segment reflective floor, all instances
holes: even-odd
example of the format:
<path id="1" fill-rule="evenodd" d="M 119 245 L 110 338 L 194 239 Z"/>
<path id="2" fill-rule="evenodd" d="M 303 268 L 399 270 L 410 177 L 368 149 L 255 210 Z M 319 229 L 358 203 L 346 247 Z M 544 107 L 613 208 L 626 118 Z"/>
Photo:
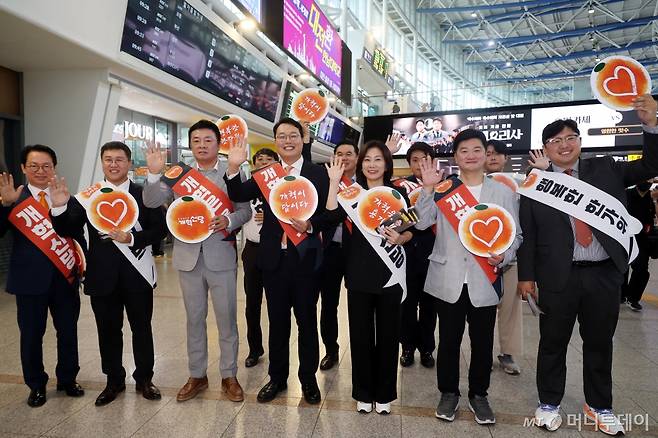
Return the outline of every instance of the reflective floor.
<path id="1" fill-rule="evenodd" d="M 527 423 L 536 406 L 537 396 L 535 378 L 538 322 L 525 307 L 525 356 L 517 360 L 523 369 L 520 376 L 507 376 L 496 363 L 492 372 L 490 400 L 497 417 L 495 426 L 477 426 L 463 397 L 457 421 L 447 424 L 433 417 L 438 399 L 435 369 L 424 369 L 417 354 L 414 366 L 399 369 L 398 394 L 390 415 L 358 414 L 351 396 L 351 369 L 344 290 L 340 307 L 340 365 L 331 370 L 316 373 L 323 398 L 320 405 L 310 406 L 303 400 L 300 385 L 295 376 L 298 365 L 295 330 L 291 339 L 291 368 L 287 391 L 269 405 L 256 402 L 257 391 L 267 380 L 267 353 L 256 367 L 245 369 L 242 364 L 247 353 L 244 314 L 244 293 L 241 286 L 238 291 L 238 318 L 241 337 L 239 380 L 246 392 L 245 403 L 229 402 L 220 391 L 217 332 L 213 317 L 208 318 L 210 362 L 209 370 L 210 388 L 195 399 L 182 403 L 176 402 L 175 395 L 188 377 L 185 338 L 185 314 L 176 274 L 168 257 L 157 260 L 160 278 L 155 297 L 153 322 L 156 356 L 154 383 L 162 389 L 163 397 L 161 401 L 147 401 L 134 391 L 134 381 L 127 381 L 128 390 L 109 406 L 95 407 L 93 402 L 105 385 L 105 378 L 100 368 L 96 329 L 88 297 L 83 297 L 79 326 L 80 371 L 78 379 L 87 392 L 84 397 L 73 400 L 54 390 L 55 340 L 51 322 L 44 340 L 45 365 L 51 379 L 48 388 L 48 402 L 41 408 L 29 408 L 25 402 L 29 391 L 22 383 L 14 297 L 4 293 L 0 295 L 0 436 L 99 437 L 201 437 L 205 436 L 290 437 L 302 436 L 355 437 L 480 437 L 549 436 L 548 432 L 535 428 Z M 646 294 L 643 311 L 637 314 L 623 305 L 615 339 L 614 368 L 614 409 L 625 419 L 629 436 L 658 436 L 658 297 Z M 576 329 L 568 352 L 568 375 L 566 395 L 563 401 L 564 426 L 552 437 L 604 436 L 580 420 L 583 401 L 581 343 Z M 133 368 L 130 329 L 125 321 L 124 365 L 129 376 Z M 466 338 L 462 347 L 462 392 L 467 392 L 466 372 L 470 354 Z M 653 266 L 654 276 L 647 291 L 658 295 L 658 267 Z M 262 322 L 267 340 L 267 320 L 264 308 Z"/>

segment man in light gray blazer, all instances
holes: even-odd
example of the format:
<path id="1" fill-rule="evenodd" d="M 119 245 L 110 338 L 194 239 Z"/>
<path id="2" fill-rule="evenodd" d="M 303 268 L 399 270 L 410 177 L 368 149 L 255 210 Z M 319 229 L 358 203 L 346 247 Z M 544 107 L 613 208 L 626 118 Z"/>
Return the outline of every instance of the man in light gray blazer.
<path id="1" fill-rule="evenodd" d="M 177 394 L 177 401 L 185 401 L 193 398 L 208 387 L 207 373 L 208 357 L 206 320 L 208 309 L 208 293 L 210 293 L 219 332 L 220 359 L 219 364 L 222 381 L 222 390 L 231 401 L 243 402 L 243 392 L 236 378 L 239 337 L 238 336 L 236 294 L 237 272 L 237 254 L 234 241 L 225 238 L 222 230 L 230 233 L 239 228 L 250 219 L 251 211 L 248 203 L 234 203 L 234 212 L 226 216 L 220 215 L 213 219 L 211 226 L 214 232 L 203 242 L 192 244 L 175 239 L 173 253 L 173 267 L 179 271 L 179 279 L 187 316 L 187 346 L 190 377 Z M 216 125 L 209 120 L 200 120 L 189 128 L 188 138 L 195 160 L 192 166 L 226 193 L 226 186 L 222 177 L 226 173 L 227 163 L 218 160 L 220 133 Z M 164 166 L 164 158 L 158 146 L 150 146 L 146 155 L 149 174 L 143 190 L 144 204 L 150 208 L 158 207 L 178 196 L 159 178 Z"/>
<path id="2" fill-rule="evenodd" d="M 422 230 L 436 224 L 436 237 L 431 255 L 424 290 L 437 298 L 437 308 L 439 320 L 439 344 L 437 358 L 437 379 L 441 397 L 436 413 L 438 418 L 448 421 L 454 420 L 459 401 L 459 366 L 460 348 L 466 320 L 469 324 L 469 335 L 471 346 L 471 358 L 469 370 L 469 406 L 479 424 L 495 424 L 495 417 L 487 399 L 491 371 L 496 307 L 500 301 L 502 293 L 501 269 L 512 261 L 522 240 L 518 217 L 518 206 L 515 195 L 506 185 L 485 177 L 484 170 L 486 151 L 486 138 L 481 131 L 467 129 L 456 136 L 454 142 L 455 160 L 460 169 L 459 179 L 451 179 L 455 185 L 462 182 L 479 203 L 492 203 L 501 206 L 511 214 L 516 224 L 516 233 L 511 247 L 501 254 L 491 254 L 485 262 L 498 268 L 498 279 L 492 284 L 473 254 L 464 247 L 458 235 L 434 201 L 435 186 L 441 181 L 442 173 L 436 171 L 436 160 L 432 164 L 427 158 L 422 166 L 423 190 L 417 201 L 416 207 L 420 219 L 416 227 Z"/>

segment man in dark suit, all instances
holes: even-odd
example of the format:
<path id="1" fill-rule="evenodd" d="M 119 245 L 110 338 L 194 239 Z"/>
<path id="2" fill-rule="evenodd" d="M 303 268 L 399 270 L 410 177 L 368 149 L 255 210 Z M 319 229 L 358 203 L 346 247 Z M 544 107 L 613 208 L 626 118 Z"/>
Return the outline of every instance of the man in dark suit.
<path id="1" fill-rule="evenodd" d="M 323 236 L 323 259 L 320 278 L 321 311 L 320 316 L 320 331 L 326 354 L 320 362 L 320 370 L 330 370 L 339 360 L 338 329 L 338 309 L 342 282 L 344 277 L 346 256 L 343 249 L 343 236 L 349 232 L 345 224 L 341 224 L 327 231 Z M 354 181 L 359 150 L 357 146 L 348 142 L 342 142 L 334 150 L 334 156 L 340 160 L 344 167 L 343 176 Z"/>
<path id="2" fill-rule="evenodd" d="M 328 177 L 325 169 L 302 157 L 303 127 L 294 119 L 284 118 L 275 125 L 273 130 L 278 153 L 285 171 L 290 175 L 301 175 L 310 180 L 316 188 L 318 195 L 318 207 L 313 216 L 307 221 L 292 220 L 292 226 L 299 232 L 309 232 L 308 236 L 297 248 L 283 233 L 283 229 L 267 203 L 265 204 L 258 259 L 263 272 L 263 279 L 267 302 L 269 323 L 269 371 L 270 380 L 259 392 L 257 401 L 264 402 L 273 400 L 279 392 L 286 389 L 289 368 L 290 308 L 294 310 L 299 332 L 298 348 L 300 364 L 298 374 L 306 401 L 314 405 L 322 400 L 315 376 L 318 367 L 319 353 L 317 328 L 318 270 L 321 260 L 322 251 L 319 233 L 328 228 L 329 222 L 323 218 L 328 192 Z M 235 202 L 246 202 L 261 195 L 261 191 L 253 178 L 243 182 L 238 178 L 239 168 L 246 159 L 246 143 L 232 145 L 228 157 L 228 167 L 225 178 L 229 197 Z"/>
<path id="3" fill-rule="evenodd" d="M 3 173 L 0 177 L 0 194 L 2 201 L 0 212 L 0 235 L 4 235 L 8 229 L 12 229 L 14 238 L 6 288 L 7 292 L 16 296 L 17 318 L 20 331 L 20 350 L 24 381 L 31 391 L 27 401 L 29 406 L 38 407 L 46 403 L 46 386 L 49 375 L 44 371 L 42 342 L 49 309 L 57 335 L 57 390 L 75 398 L 85 393 L 75 380 L 79 369 L 77 338 L 77 323 L 80 309 L 79 284 L 77 279 L 70 283 L 45 254 L 9 222 L 10 211 L 17 205 L 32 195 L 47 211 L 51 203 L 48 183 L 55 174 L 57 159 L 55 152 L 49 147 L 41 145 L 26 146 L 21 152 L 21 166 L 28 182 L 27 186 L 14 187 L 13 176 Z M 84 247 L 84 236 L 79 232 L 74 238 Z"/>
<path id="4" fill-rule="evenodd" d="M 415 231 L 414 236 L 404 247 L 407 254 L 407 296 L 402 305 L 400 342 L 403 349 L 399 360 L 402 367 L 410 367 L 414 362 L 415 351 L 419 350 L 421 365 L 427 368 L 432 368 L 435 364 L 433 353 L 436 345 L 434 333 L 437 319 L 436 307 L 436 298 L 424 291 L 424 287 L 429 265 L 429 257 L 434 246 L 435 235 L 431 228 Z M 432 146 L 424 142 L 416 142 L 411 145 L 406 154 L 406 159 L 413 174 L 406 179 L 413 183 L 422 185 L 420 163 L 427 157 L 432 158 L 433 154 Z"/>
<path id="5" fill-rule="evenodd" d="M 107 377 L 107 384 L 94 403 L 100 407 L 111 402 L 125 389 L 126 372 L 122 364 L 123 340 L 123 315 L 125 310 L 131 327 L 133 352 L 136 369 L 133 374 L 137 389 L 146 399 L 155 400 L 162 398 L 160 392 L 152 382 L 154 362 L 154 352 L 151 322 L 153 307 L 153 290 L 156 278 L 151 247 L 166 235 L 166 225 L 162 208 L 145 208 L 142 199 L 142 187 L 128 180 L 128 173 L 131 167 L 131 151 L 123 142 L 112 141 L 103 145 L 101 149 L 101 161 L 106 184 L 128 192 L 135 198 L 139 209 L 138 223 L 132 231 L 126 232 L 116 229 L 103 236 L 88 221 L 85 209 L 77 199 L 71 198 L 64 181 L 54 178 L 50 185 L 53 207 L 52 212 L 54 228 L 64 237 L 80 233 L 86 223 L 90 241 L 84 291 L 90 298 L 97 325 L 102 368 Z"/>
<path id="6" fill-rule="evenodd" d="M 617 417 L 612 414 L 612 371 L 613 339 L 619 312 L 620 290 L 628 264 L 629 257 L 625 249 L 613 238 L 563 212 L 526 197 L 521 196 L 520 219 L 524 240 L 518 251 L 518 290 L 524 299 L 531 294 L 544 312 L 540 317 L 540 339 L 537 366 L 537 382 L 540 404 L 535 413 L 535 424 L 554 430 L 562 423 L 558 408 L 564 394 L 566 375 L 566 352 L 575 322 L 578 318 L 583 345 L 585 413 L 603 432 L 613 434 L 624 431 Z M 644 146 L 642 159 L 630 162 L 615 162 L 611 156 L 586 159 L 580 159 L 581 142 L 577 125 L 573 120 L 558 120 L 546 126 L 542 134 L 544 149 L 552 163 L 549 171 L 567 173 L 613 196 L 626 205 L 625 188 L 658 175 L 658 133 L 656 116 L 657 104 L 650 95 L 643 95 L 633 100 L 638 116 L 644 126 Z M 535 290 L 535 281 L 540 293 Z"/>

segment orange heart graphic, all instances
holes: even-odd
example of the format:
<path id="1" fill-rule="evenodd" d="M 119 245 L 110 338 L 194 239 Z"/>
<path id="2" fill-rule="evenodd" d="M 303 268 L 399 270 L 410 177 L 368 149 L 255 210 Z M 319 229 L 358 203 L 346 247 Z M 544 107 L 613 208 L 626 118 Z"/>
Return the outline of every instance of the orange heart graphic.
<path id="1" fill-rule="evenodd" d="M 106 201 L 102 201 L 97 204 L 96 209 L 97 212 L 100 217 L 116 227 L 118 227 L 121 222 L 128 213 L 128 207 L 126 203 L 123 199 L 116 199 L 111 202 Z M 119 203 L 120 208 L 116 208 Z"/>
<path id="2" fill-rule="evenodd" d="M 603 83 L 603 87 L 611 96 L 633 96 L 638 94 L 637 89 L 637 85 L 635 76 L 629 68 L 625 66 L 618 66 L 614 68 L 613 76 L 607 78 Z M 619 76 L 620 71 L 624 73 L 623 77 Z"/>
<path id="3" fill-rule="evenodd" d="M 492 247 L 503 231 L 503 224 L 500 218 L 496 216 L 492 216 L 486 220 L 476 219 L 471 222 L 469 226 L 469 231 L 474 238 L 490 248 Z"/>

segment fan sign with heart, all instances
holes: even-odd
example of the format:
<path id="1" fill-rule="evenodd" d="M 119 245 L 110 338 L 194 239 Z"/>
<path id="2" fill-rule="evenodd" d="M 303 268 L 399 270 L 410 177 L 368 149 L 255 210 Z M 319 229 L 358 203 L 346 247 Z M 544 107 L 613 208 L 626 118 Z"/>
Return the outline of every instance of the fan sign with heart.
<path id="1" fill-rule="evenodd" d="M 603 104 L 610 108 L 620 111 L 628 111 L 633 110 L 633 99 L 644 94 L 650 93 L 651 87 L 651 78 L 644 66 L 634 59 L 626 56 L 612 56 L 604 59 L 595 65 L 590 76 L 591 88 L 596 98 Z"/>
<path id="2" fill-rule="evenodd" d="M 307 122 L 313 124 L 322 121 L 326 116 L 329 110 L 329 103 L 325 92 L 316 88 L 312 88 L 304 90 L 295 96 L 291 105 L 291 112 L 294 118 L 302 122 Z"/>
<path id="3" fill-rule="evenodd" d="M 459 224 L 459 236 L 462 243 L 468 251 L 478 256 L 485 257 L 489 257 L 491 253 L 496 255 L 501 254 L 511 246 L 514 240 L 516 233 L 516 225 L 510 213 L 500 206 L 492 203 L 481 203 L 470 209 L 462 218 Z"/>
<path id="4" fill-rule="evenodd" d="M 377 236 L 382 236 L 376 231 L 381 223 L 400 211 L 407 208 L 405 200 L 397 190 L 390 187 L 380 186 L 368 190 L 360 200 L 357 206 L 357 211 L 359 219 L 364 228 L 370 233 Z"/>
<path id="5" fill-rule="evenodd" d="M 203 241 L 209 237 L 212 233 L 210 226 L 212 221 L 213 215 L 207 203 L 195 196 L 183 196 L 178 198 L 169 206 L 166 216 L 166 220 L 168 228 L 174 237 L 183 242 L 188 243 L 198 243 Z"/>
<path id="6" fill-rule="evenodd" d="M 269 204 L 274 214 L 280 221 L 290 224 L 293 218 L 302 221 L 308 220 L 314 213 L 318 205 L 318 195 L 315 186 L 306 178 L 302 176 L 298 176 L 288 175 L 280 179 L 272 189 L 269 195 Z"/>
<path id="7" fill-rule="evenodd" d="M 221 154 L 228 155 L 231 143 L 239 139 L 243 139 L 247 142 L 248 130 L 247 122 L 240 116 L 234 114 L 230 114 L 222 117 L 215 122 L 220 132 L 220 137 L 219 153 Z"/>
<path id="8" fill-rule="evenodd" d="M 106 234 L 116 228 L 122 231 L 127 232 L 131 230 L 137 222 L 139 214 L 139 208 L 137 202 L 131 194 L 123 190 L 108 187 L 104 187 L 93 194 L 86 211 L 89 221 L 99 232 Z"/>

